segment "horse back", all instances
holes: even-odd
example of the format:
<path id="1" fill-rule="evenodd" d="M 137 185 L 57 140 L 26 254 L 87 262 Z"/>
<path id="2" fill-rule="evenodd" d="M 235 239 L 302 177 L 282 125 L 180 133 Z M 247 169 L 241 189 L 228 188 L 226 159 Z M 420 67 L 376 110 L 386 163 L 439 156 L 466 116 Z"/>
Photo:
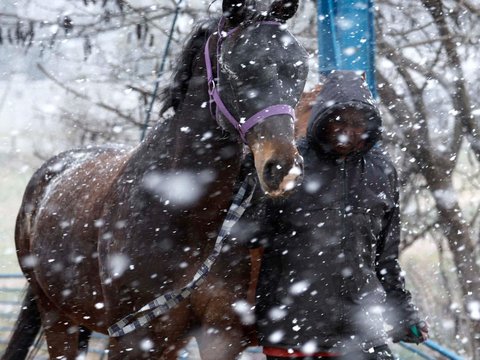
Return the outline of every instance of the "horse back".
<path id="1" fill-rule="evenodd" d="M 317 97 L 320 93 L 323 87 L 323 84 L 317 84 L 311 91 L 305 92 L 301 96 L 301 97 L 296 107 L 295 112 L 296 116 L 295 131 L 295 136 L 297 140 L 306 136 L 307 129 L 308 125 L 308 121 L 310 117 L 313 106 Z"/>
<path id="2" fill-rule="evenodd" d="M 80 322 L 88 322 L 92 317 L 92 310 L 96 309 L 95 304 L 103 302 L 102 298 L 98 267 L 98 231 L 102 225 L 101 215 L 104 201 L 112 184 L 118 176 L 130 153 L 123 148 L 107 147 L 84 148 L 65 152 L 50 159 L 33 175 L 26 189 L 16 224 L 16 246 L 22 270 L 36 283 L 52 303 L 78 317 Z M 101 320 L 100 310 L 96 317 Z M 94 328 L 102 325 L 94 324 Z"/>

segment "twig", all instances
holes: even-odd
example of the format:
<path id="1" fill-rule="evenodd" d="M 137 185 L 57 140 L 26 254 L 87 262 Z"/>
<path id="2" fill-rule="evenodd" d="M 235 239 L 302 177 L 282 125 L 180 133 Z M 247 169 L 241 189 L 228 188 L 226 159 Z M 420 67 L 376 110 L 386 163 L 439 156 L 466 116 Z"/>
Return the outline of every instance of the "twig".
<path id="1" fill-rule="evenodd" d="M 102 102 L 96 101 L 92 99 L 88 96 L 80 93 L 76 90 L 69 87 L 56 78 L 50 73 L 39 63 L 37 63 L 38 69 L 46 76 L 56 84 L 67 91 L 82 99 L 92 103 L 94 105 L 109 111 L 112 112 L 128 122 L 133 124 L 137 126 L 142 126 L 142 124 L 130 116 L 123 113 L 117 109 L 109 105 Z"/>

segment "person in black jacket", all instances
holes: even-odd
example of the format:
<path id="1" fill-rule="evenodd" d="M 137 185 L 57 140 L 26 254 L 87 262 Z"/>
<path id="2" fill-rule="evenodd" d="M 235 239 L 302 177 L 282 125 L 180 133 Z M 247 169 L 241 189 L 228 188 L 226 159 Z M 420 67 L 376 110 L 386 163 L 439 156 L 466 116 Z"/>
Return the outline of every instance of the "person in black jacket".
<path id="1" fill-rule="evenodd" d="M 258 197 L 237 226 L 235 236 L 239 239 L 264 248 L 257 291 L 255 308 L 260 343 L 268 359 L 296 358 L 301 359 L 331 358 L 357 360 L 394 359 L 386 342 L 389 336 L 395 341 L 421 342 L 427 339 L 428 329 L 426 323 L 421 320 L 406 288 L 398 259 L 400 234 L 399 199 L 397 172 L 390 158 L 378 143 L 381 137 L 381 117 L 369 91 L 361 77 L 352 72 L 337 71 L 328 75 L 321 92 L 315 102 L 308 125 L 306 138 L 300 140 L 298 146 L 304 158 L 305 176 L 303 183 L 291 196 L 281 201 L 262 200 Z"/>

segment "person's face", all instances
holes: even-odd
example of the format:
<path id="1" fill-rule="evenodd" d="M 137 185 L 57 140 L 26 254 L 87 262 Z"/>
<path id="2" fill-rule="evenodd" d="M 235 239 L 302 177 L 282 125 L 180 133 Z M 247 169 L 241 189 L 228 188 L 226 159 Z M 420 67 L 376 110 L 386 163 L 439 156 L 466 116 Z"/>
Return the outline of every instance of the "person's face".
<path id="1" fill-rule="evenodd" d="M 365 145 L 367 137 L 367 129 L 365 121 L 365 115 L 358 111 L 353 109 L 351 110 L 344 110 L 340 112 L 333 113 L 330 120 L 325 129 L 327 141 L 330 143 L 333 151 L 342 156 L 346 156 L 356 151 L 360 151 Z"/>

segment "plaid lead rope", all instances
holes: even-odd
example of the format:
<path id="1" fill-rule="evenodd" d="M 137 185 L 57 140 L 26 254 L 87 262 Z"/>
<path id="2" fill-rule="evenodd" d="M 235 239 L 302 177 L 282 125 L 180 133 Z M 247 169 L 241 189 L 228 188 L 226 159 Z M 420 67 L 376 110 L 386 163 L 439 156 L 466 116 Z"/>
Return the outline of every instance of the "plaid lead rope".
<path id="1" fill-rule="evenodd" d="M 180 289 L 176 289 L 158 297 L 133 314 L 128 315 L 108 328 L 108 332 L 111 337 L 119 337 L 131 332 L 147 324 L 159 316 L 167 312 L 189 296 L 197 288 L 203 283 L 211 268 L 220 254 L 226 237 L 230 234 L 230 230 L 240 218 L 249 204 L 253 195 L 256 183 L 252 180 L 246 179 L 243 183 L 235 196 L 226 216 L 216 240 L 214 248 L 212 252 L 203 263 L 190 282 Z"/>

